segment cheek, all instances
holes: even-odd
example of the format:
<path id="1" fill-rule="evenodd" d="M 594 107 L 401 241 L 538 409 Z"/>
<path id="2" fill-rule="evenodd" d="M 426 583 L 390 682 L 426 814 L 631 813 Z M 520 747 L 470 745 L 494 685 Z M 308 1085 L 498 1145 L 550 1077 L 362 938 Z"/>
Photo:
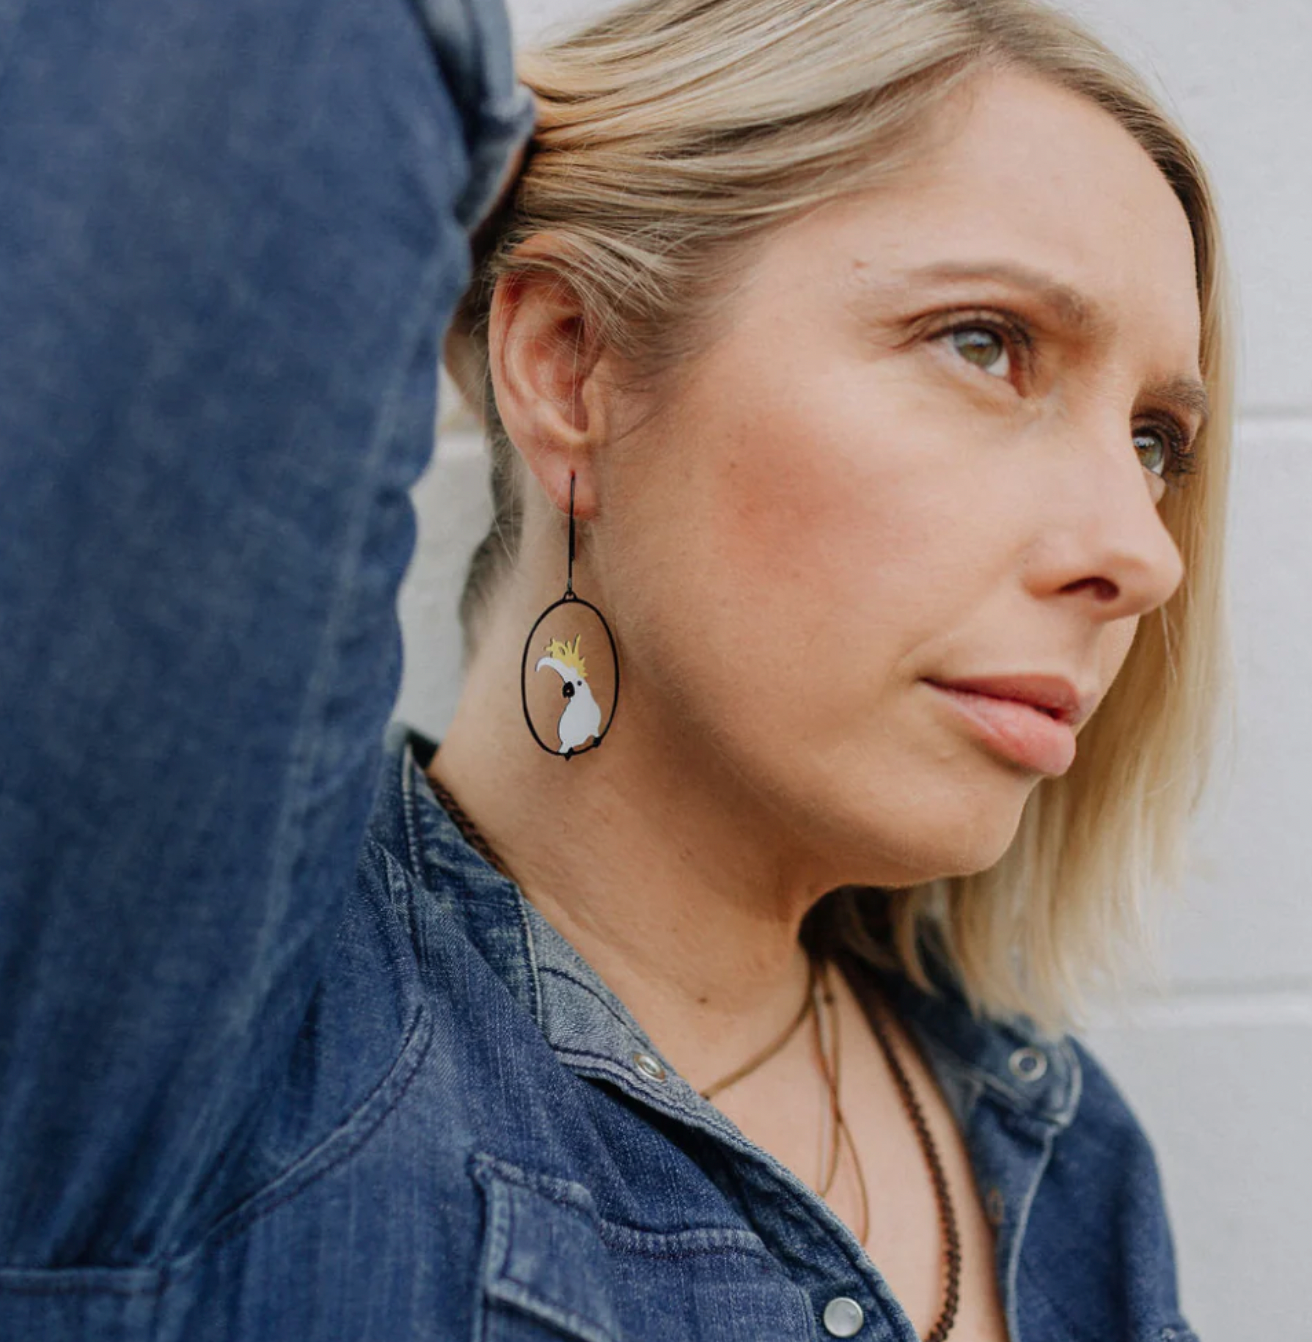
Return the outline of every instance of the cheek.
<path id="1" fill-rule="evenodd" d="M 1018 532 L 1017 495 L 1006 475 L 988 467 L 988 447 L 900 369 L 881 377 L 868 366 L 817 358 L 784 382 L 740 366 L 708 381 L 710 393 L 689 398 L 630 440 L 600 563 L 637 677 L 647 679 L 651 694 L 672 698 L 719 735 L 743 718 L 767 718 L 781 733 L 840 734 L 873 712 L 928 663 L 928 648 L 970 624 L 1001 579 Z"/>
<path id="2" fill-rule="evenodd" d="M 960 568 L 960 549 L 948 539 L 972 519 L 933 449 L 907 450 L 911 435 L 898 433 L 895 419 L 885 413 L 882 432 L 871 432 L 872 414 L 846 413 L 841 401 L 796 408 L 775 404 L 732 427 L 715 457 L 709 457 L 704 481 L 705 533 L 714 549 L 708 560 L 721 581 L 768 608 L 783 607 L 802 624 L 833 623 L 837 607 L 880 625 L 906 617 L 902 605 L 929 603 Z"/>
<path id="3" fill-rule="evenodd" d="M 1102 684 L 1109 686 L 1118 676 L 1131 650 L 1139 624 L 1139 616 L 1119 620 L 1106 629 L 1103 637 L 1101 675 Z"/>

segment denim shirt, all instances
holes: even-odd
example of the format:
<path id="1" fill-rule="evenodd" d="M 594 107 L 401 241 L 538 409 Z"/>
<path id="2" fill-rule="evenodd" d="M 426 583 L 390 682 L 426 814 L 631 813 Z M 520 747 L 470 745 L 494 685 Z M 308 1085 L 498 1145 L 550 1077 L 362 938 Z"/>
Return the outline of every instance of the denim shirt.
<path id="1" fill-rule="evenodd" d="M 518 891 L 473 850 L 431 793 L 418 762 L 432 747 L 394 728 L 357 881 L 306 1019 L 260 1106 L 178 1224 L 168 1259 L 132 1268 L 9 1273 L 0 1294 L 0 1336 L 202 1342 L 368 1339 L 757 1342 L 758 1338 L 825 1339 L 825 1307 L 838 1296 L 856 1302 L 867 1342 L 914 1342 L 916 1334 L 870 1258 L 824 1201 L 684 1082 L 595 972 Z M 1152 1150 L 1123 1101 L 1080 1044 L 974 1019 L 956 994 L 927 995 L 893 975 L 883 984 L 922 1048 L 961 1128 L 996 1231 L 996 1271 L 1011 1337 L 1019 1342 L 1181 1342 L 1192 1337 L 1177 1308 L 1171 1245 Z"/>

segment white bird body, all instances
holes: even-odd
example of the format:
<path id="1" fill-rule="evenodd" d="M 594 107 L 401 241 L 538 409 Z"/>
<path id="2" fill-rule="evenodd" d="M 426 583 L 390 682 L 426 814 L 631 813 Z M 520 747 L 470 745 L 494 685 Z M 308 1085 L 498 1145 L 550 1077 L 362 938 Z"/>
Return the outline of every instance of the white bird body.
<path id="1" fill-rule="evenodd" d="M 536 672 L 548 666 L 561 676 L 567 702 L 558 724 L 558 732 L 561 742 L 558 753 L 569 756 L 599 734 L 601 725 L 601 711 L 592 694 L 586 679 L 574 668 L 555 657 L 544 656 L 536 663 Z"/>

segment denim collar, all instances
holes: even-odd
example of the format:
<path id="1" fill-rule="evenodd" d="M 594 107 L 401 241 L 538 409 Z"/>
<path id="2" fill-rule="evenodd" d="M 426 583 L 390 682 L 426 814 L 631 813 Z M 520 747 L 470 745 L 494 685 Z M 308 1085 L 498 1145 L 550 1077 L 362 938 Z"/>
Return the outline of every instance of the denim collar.
<path id="1" fill-rule="evenodd" d="M 659 1108 L 719 1129 L 728 1122 L 674 1071 L 620 1000 L 576 950 L 509 881 L 472 848 L 432 792 L 423 770 L 435 748 L 432 742 L 398 723 L 389 734 L 383 802 L 401 830 L 393 833 L 392 845 L 408 852 L 407 867 L 420 876 L 428 896 L 451 918 L 534 1022 L 563 1063 L 576 1071 L 608 1079 L 653 1101 Z M 1026 1018 L 1002 1021 L 976 1016 L 941 962 L 935 975 L 937 992 L 926 993 L 901 975 L 872 971 L 900 1017 L 917 1038 L 963 1126 L 970 1107 L 981 1094 L 1042 1128 L 1062 1129 L 1073 1120 L 1081 1087 L 1080 1062 L 1069 1039 L 1045 1036 Z"/>

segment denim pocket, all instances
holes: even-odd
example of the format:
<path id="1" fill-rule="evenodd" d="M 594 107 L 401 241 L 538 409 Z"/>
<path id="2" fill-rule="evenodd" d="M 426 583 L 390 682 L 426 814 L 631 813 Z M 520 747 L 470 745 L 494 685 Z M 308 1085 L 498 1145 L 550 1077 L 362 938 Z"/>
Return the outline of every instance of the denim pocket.
<path id="1" fill-rule="evenodd" d="M 290 1204 L 358 1154 L 405 1096 L 428 1052 L 433 1033 L 432 1020 L 422 1010 L 415 1013 L 406 1028 L 400 1051 L 383 1077 L 339 1125 L 274 1179 L 221 1219 L 206 1235 L 197 1252 L 202 1255 L 246 1233 L 250 1227 Z M 178 1261 L 179 1268 L 194 1261 L 196 1253 Z"/>
<path id="2" fill-rule="evenodd" d="M 473 1335 L 480 1342 L 539 1342 L 564 1337 L 586 1342 L 621 1342 L 626 1337 L 696 1339 L 701 1342 L 759 1342 L 759 1338 L 810 1338 L 815 1335 L 807 1301 L 754 1233 L 734 1226 L 657 1230 L 626 1225 L 598 1214 L 596 1199 L 583 1184 L 530 1172 L 482 1153 L 473 1157 L 471 1173 L 484 1192 L 486 1211 L 480 1275 L 480 1304 Z"/>

